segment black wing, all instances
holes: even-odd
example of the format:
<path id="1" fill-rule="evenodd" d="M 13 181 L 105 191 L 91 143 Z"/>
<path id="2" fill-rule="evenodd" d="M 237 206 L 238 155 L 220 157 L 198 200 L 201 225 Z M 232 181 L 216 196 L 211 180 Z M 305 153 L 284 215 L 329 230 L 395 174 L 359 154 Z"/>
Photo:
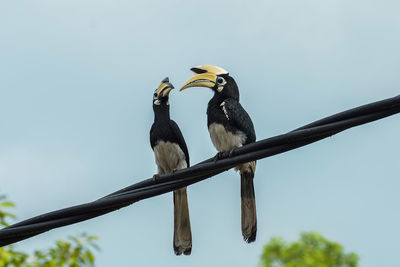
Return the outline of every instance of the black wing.
<path id="1" fill-rule="evenodd" d="M 155 132 L 156 128 L 156 127 L 155 123 L 153 123 L 151 128 L 150 131 L 150 143 L 153 150 L 154 148 L 154 147 L 156 144 L 158 138 L 157 137 L 156 130 Z"/>
<path id="2" fill-rule="evenodd" d="M 247 137 L 245 144 L 255 142 L 256 138 L 253 122 L 248 114 L 238 101 L 231 98 L 227 98 L 229 99 L 224 100 L 221 105 L 224 112 L 227 118 L 232 125 L 239 130 L 245 133 Z"/>
<path id="3" fill-rule="evenodd" d="M 178 144 L 182 150 L 184 152 L 187 165 L 188 168 L 190 166 L 190 162 L 189 155 L 186 143 L 182 134 L 177 124 L 172 120 L 170 120 L 170 126 L 172 131 L 175 136 L 176 140 Z"/>

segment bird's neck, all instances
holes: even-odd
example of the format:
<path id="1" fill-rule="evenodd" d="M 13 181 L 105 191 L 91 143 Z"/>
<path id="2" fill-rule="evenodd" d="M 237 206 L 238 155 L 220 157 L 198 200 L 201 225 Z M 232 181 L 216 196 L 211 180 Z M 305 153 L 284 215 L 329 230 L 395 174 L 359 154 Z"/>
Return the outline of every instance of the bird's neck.
<path id="1" fill-rule="evenodd" d="M 209 108 L 212 107 L 219 107 L 224 100 L 228 98 L 228 97 L 225 96 L 219 93 L 215 93 L 213 97 L 211 99 L 208 104 Z"/>
<path id="2" fill-rule="evenodd" d="M 170 120 L 170 116 L 169 105 L 165 105 L 161 104 L 160 106 L 155 106 L 154 109 L 154 122 L 163 122 L 168 121 Z"/>

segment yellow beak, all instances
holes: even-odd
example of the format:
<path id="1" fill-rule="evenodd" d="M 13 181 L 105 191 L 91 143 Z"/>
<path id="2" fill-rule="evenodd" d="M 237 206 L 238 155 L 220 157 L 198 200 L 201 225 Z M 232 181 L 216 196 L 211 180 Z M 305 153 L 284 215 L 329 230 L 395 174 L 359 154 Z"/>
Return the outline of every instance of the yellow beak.
<path id="1" fill-rule="evenodd" d="M 164 82 L 166 83 L 161 83 L 157 89 L 156 92 L 159 97 L 164 97 L 168 96 L 171 90 L 175 88 L 168 82 Z"/>
<path id="2" fill-rule="evenodd" d="M 187 88 L 194 87 L 203 87 L 212 88 L 214 87 L 216 83 L 217 75 L 213 73 L 200 73 L 202 74 L 197 74 L 185 82 L 181 89 L 179 90 L 181 91 Z"/>

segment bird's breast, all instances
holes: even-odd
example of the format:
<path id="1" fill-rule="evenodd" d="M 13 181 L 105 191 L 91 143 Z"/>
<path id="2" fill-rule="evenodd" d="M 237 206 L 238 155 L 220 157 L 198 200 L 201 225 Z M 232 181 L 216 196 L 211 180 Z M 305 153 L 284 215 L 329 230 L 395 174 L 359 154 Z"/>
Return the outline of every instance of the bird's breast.
<path id="1" fill-rule="evenodd" d="M 182 169 L 187 167 L 187 165 L 184 153 L 178 144 L 173 142 L 165 141 L 159 141 L 154 148 L 155 160 L 157 165 L 159 169 L 159 174 L 169 173 L 175 170 Z"/>
<path id="2" fill-rule="evenodd" d="M 210 134 L 211 139 L 216 149 L 220 152 L 226 152 L 238 147 L 241 147 L 246 141 L 246 134 L 239 130 L 234 133 L 226 129 L 223 124 L 217 123 L 213 123 L 211 124 L 210 124 L 208 129 Z"/>

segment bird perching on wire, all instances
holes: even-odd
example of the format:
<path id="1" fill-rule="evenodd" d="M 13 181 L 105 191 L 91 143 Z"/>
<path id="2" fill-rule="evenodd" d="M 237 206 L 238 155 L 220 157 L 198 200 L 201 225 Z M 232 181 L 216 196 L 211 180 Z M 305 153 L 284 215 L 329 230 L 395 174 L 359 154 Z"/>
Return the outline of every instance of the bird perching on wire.
<path id="1" fill-rule="evenodd" d="M 158 175 L 170 173 L 190 166 L 188 149 L 183 136 L 178 126 L 174 121 L 170 119 L 169 104 L 169 93 L 174 88 L 167 77 L 161 83 L 154 93 L 153 98 L 154 122 L 150 131 L 150 142 L 155 156 L 155 160 L 158 167 Z M 174 214 L 174 230 L 173 247 L 176 255 L 182 255 L 180 254 L 191 255 L 192 241 L 190 221 L 186 186 L 173 192 Z M 157 175 L 153 176 L 156 180 Z"/>
<path id="2" fill-rule="evenodd" d="M 180 90 L 192 87 L 206 87 L 213 90 L 214 95 L 208 103 L 207 114 L 207 123 L 210 136 L 213 144 L 219 152 L 215 158 L 216 160 L 224 153 L 232 154 L 233 150 L 244 145 L 255 142 L 256 138 L 254 127 L 251 118 L 239 102 L 239 89 L 234 79 L 229 75 L 228 71 L 216 66 L 208 65 L 202 65 L 191 69 L 195 74 L 193 77 L 186 81 Z M 241 180 L 241 220 L 242 234 L 245 241 L 249 243 L 255 241 L 257 228 L 256 209 L 255 196 L 253 180 L 256 167 L 256 160 L 236 166 L 234 169 L 240 172 Z"/>

